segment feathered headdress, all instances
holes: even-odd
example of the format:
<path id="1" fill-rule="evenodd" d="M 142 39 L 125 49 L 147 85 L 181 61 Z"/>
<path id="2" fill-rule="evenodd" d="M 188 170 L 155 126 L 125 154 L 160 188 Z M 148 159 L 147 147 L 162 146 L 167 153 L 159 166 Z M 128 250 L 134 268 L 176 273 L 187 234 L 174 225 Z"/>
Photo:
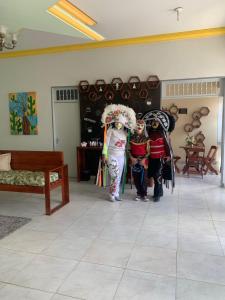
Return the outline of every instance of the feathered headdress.
<path id="1" fill-rule="evenodd" d="M 111 124 L 115 122 L 119 122 L 123 124 L 123 126 L 131 130 L 131 132 L 133 132 L 136 126 L 136 118 L 134 110 L 132 108 L 122 105 L 118 104 L 112 104 L 107 106 L 106 106 L 104 111 L 102 115 L 102 119 L 101 120 L 103 124 L 108 125 L 106 124 Z"/>

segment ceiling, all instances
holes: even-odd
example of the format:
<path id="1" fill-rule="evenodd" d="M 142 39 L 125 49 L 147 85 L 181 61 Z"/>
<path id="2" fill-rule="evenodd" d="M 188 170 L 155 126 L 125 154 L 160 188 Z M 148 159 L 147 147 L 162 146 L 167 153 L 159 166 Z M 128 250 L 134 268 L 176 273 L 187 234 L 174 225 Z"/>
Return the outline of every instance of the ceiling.
<path id="1" fill-rule="evenodd" d="M 145 36 L 210 28 L 225 27 L 225 0 L 148 0 L 69 0 L 97 21 L 97 25 L 92 28 L 99 33 L 104 36 L 106 40 L 112 40 Z M 55 3 L 57 0 L 21 0 L 17 1 L 13 0 L 0 0 L 0 25 L 6 25 L 12 31 L 20 31 L 18 44 L 15 50 L 43 48 L 47 47 L 71 44 L 79 44 L 91 41 L 82 34 L 46 13 L 47 8 Z M 184 9 L 178 23 L 174 7 L 182 6 Z"/>

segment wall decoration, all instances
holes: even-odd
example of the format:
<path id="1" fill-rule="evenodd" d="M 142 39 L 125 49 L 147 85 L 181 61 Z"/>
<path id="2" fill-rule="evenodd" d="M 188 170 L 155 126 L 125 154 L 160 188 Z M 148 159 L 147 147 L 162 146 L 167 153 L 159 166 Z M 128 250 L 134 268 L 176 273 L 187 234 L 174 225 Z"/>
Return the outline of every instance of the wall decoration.
<path id="1" fill-rule="evenodd" d="M 156 89 L 158 88 L 160 84 L 160 80 L 159 80 L 158 76 L 154 75 L 150 75 L 147 80 L 147 83 L 150 89 Z"/>
<path id="2" fill-rule="evenodd" d="M 123 82 L 121 78 L 117 77 L 118 78 L 113 78 L 111 82 L 111 85 L 114 90 L 117 91 L 121 90 L 123 86 Z"/>
<path id="3" fill-rule="evenodd" d="M 200 110 L 201 115 L 203 116 L 207 116 L 208 115 L 210 111 L 208 107 L 202 107 Z"/>
<path id="4" fill-rule="evenodd" d="M 121 98 L 124 100 L 129 100 L 131 97 L 131 93 L 128 86 L 127 85 L 123 85 L 123 87 L 121 91 Z"/>
<path id="5" fill-rule="evenodd" d="M 138 76 L 131 76 L 128 81 L 129 88 L 134 90 L 137 89 L 139 90 L 141 85 L 141 84 L 140 80 Z"/>
<path id="6" fill-rule="evenodd" d="M 178 108 L 175 104 L 172 104 L 169 108 L 165 107 L 162 107 L 162 110 L 170 115 L 174 117 L 176 123 L 176 121 L 177 121 L 179 117 L 178 116 L 179 109 Z"/>
<path id="7" fill-rule="evenodd" d="M 112 102 L 115 96 L 114 92 L 111 90 L 107 90 L 104 95 L 107 102 Z"/>
<path id="8" fill-rule="evenodd" d="M 200 130 L 195 136 L 196 145 L 201 147 L 205 147 L 204 143 L 202 142 L 205 140 L 205 136 L 204 135 Z"/>
<path id="9" fill-rule="evenodd" d="M 106 82 L 102 79 L 98 79 L 100 80 L 96 80 L 95 85 L 95 89 L 97 93 L 104 93 L 106 89 Z"/>
<path id="10" fill-rule="evenodd" d="M 80 92 L 84 93 L 85 92 L 89 92 L 90 88 L 89 82 L 87 80 L 83 80 L 79 82 L 79 88 Z"/>
<path id="11" fill-rule="evenodd" d="M 184 129 L 185 132 L 189 132 L 193 131 L 194 128 L 199 128 L 201 126 L 201 122 L 200 120 L 203 116 L 207 116 L 208 115 L 210 111 L 208 107 L 201 107 L 198 111 L 194 111 L 192 114 L 192 121 L 191 125 L 193 126 L 190 126 L 190 123 L 185 124 Z"/>
<path id="12" fill-rule="evenodd" d="M 124 82 L 120 77 L 116 77 L 111 80 L 110 83 L 106 83 L 104 79 L 95 80 L 94 84 L 89 84 L 87 80 L 83 80 L 79 85 L 80 112 L 81 122 L 81 141 L 91 142 L 97 139 L 101 142 L 103 139 L 103 133 L 101 121 L 101 116 L 105 106 L 111 103 L 116 104 L 121 104 L 126 105 L 134 109 L 138 116 L 143 114 L 151 109 L 160 109 L 160 92 L 161 94 L 160 82 L 157 81 L 158 88 L 151 88 L 155 83 L 156 79 L 159 80 L 157 76 L 150 79 L 155 82 L 148 85 L 147 81 L 141 81 L 138 76 L 129 76 L 128 82 Z M 87 122 L 87 119 L 96 120 L 96 123 Z M 140 92 L 144 90 L 143 94 Z"/>
<path id="13" fill-rule="evenodd" d="M 139 93 L 139 95 L 140 99 L 144 99 L 145 101 L 148 97 L 148 90 L 146 88 L 142 88 Z"/>
<path id="14" fill-rule="evenodd" d="M 194 129 L 192 124 L 188 123 L 184 125 L 184 131 L 188 133 L 193 131 L 193 129 Z"/>
<path id="15" fill-rule="evenodd" d="M 20 92 L 18 93 L 9 93 L 9 101 L 10 123 L 10 130 L 12 135 L 37 135 L 38 133 L 38 129 L 37 125 L 38 123 L 36 99 L 36 92 Z"/>

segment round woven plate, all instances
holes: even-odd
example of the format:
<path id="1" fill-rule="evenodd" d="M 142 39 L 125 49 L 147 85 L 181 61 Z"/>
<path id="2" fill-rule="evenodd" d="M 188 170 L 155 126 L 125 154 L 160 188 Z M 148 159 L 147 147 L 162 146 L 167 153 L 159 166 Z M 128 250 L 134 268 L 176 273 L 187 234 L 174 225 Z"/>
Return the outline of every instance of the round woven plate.
<path id="1" fill-rule="evenodd" d="M 201 115 L 200 111 L 195 111 L 194 113 L 193 111 L 192 118 L 195 120 L 197 120 L 201 118 L 202 114 Z"/>
<path id="2" fill-rule="evenodd" d="M 194 128 L 199 128 L 201 125 L 201 123 L 199 119 L 194 119 L 196 120 L 193 120 L 192 124 Z"/>
<path id="3" fill-rule="evenodd" d="M 200 110 L 201 115 L 203 116 L 207 116 L 208 115 L 210 111 L 208 107 L 202 107 Z"/>
<path id="4" fill-rule="evenodd" d="M 188 123 L 186 125 L 185 123 L 184 130 L 186 132 L 192 132 L 193 130 L 193 125 Z"/>

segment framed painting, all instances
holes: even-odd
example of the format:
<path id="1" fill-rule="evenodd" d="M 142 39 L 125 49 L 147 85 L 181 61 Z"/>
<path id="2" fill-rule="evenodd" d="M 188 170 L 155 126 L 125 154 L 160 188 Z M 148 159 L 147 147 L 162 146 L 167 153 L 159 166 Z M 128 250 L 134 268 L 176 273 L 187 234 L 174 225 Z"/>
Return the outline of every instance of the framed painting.
<path id="1" fill-rule="evenodd" d="M 36 92 L 19 92 L 17 93 L 9 93 L 9 102 L 10 124 L 10 131 L 12 135 L 38 135 L 38 120 L 37 113 L 36 96 Z"/>

